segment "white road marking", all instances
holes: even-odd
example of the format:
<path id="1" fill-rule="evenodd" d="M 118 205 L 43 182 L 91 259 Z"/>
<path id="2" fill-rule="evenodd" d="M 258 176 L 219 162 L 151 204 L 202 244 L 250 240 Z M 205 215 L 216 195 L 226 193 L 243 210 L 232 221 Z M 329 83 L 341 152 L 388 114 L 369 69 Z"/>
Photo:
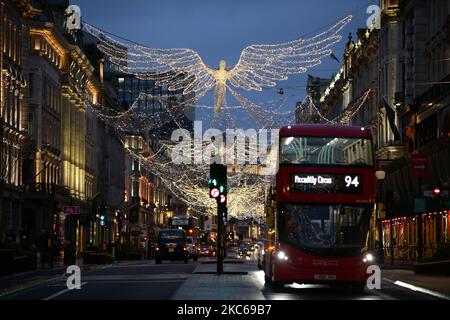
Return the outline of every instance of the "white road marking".
<path id="1" fill-rule="evenodd" d="M 450 300 L 450 296 L 434 291 L 424 288 L 410 284 L 400 281 L 396 281 L 389 279 L 385 278 L 383 279 L 395 285 L 396 285 L 410 290 L 415 292 L 419 292 L 428 295 L 439 298 L 440 299 Z"/>
<path id="2" fill-rule="evenodd" d="M 141 284 L 162 283 L 178 283 L 183 282 L 187 279 L 161 279 L 157 280 L 141 280 L 143 281 L 137 280 L 118 280 L 106 281 L 102 280 L 96 281 L 97 280 L 92 280 L 89 282 L 92 286 L 94 284 L 98 284 L 102 283 L 102 285 L 107 284 L 129 284 L 134 283 Z"/>
<path id="3" fill-rule="evenodd" d="M 52 295 L 42 300 L 46 301 L 47 300 L 51 300 L 66 293 L 73 290 L 68 289 L 64 289 L 66 290 L 63 290 Z M 82 287 L 84 285 L 88 283 L 86 282 L 82 283 L 81 284 Z"/>
<path id="4" fill-rule="evenodd" d="M 400 300 L 396 298 L 381 292 L 380 290 L 370 290 L 368 291 L 371 295 L 372 294 L 376 295 L 384 299 L 385 300 Z"/>

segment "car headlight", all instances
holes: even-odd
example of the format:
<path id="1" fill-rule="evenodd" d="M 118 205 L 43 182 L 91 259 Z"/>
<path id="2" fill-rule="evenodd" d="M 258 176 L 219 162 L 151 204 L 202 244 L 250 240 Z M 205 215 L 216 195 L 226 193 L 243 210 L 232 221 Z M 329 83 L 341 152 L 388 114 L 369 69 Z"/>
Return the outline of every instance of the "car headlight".
<path id="1" fill-rule="evenodd" d="M 371 253 L 367 253 L 364 257 L 363 261 L 366 262 L 372 262 L 374 261 L 374 257 Z"/>
<path id="2" fill-rule="evenodd" d="M 278 259 L 283 260 L 288 260 L 288 258 L 285 253 L 286 252 L 280 251 L 277 255 Z"/>

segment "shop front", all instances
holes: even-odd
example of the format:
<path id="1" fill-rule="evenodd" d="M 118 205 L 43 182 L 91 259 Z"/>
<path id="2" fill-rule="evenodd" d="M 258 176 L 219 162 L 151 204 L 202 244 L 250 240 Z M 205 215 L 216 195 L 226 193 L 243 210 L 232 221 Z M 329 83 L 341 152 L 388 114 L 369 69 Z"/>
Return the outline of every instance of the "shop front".
<path id="1" fill-rule="evenodd" d="M 420 246 L 419 239 L 419 233 L 421 230 L 423 242 L 423 259 L 433 259 L 437 253 L 439 248 L 450 245 L 450 207 L 446 210 L 425 213 L 409 217 L 400 217 L 389 220 L 384 220 L 382 226 L 382 230 L 385 258 L 387 260 L 394 258 L 394 260 L 410 261 L 414 261 L 418 259 Z"/>

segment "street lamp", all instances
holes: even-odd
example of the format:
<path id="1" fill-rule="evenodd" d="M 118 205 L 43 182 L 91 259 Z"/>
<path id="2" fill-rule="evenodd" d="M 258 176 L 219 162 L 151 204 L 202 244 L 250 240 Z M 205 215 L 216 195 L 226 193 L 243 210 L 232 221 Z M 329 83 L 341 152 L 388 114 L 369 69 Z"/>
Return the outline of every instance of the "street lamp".
<path id="1" fill-rule="evenodd" d="M 379 185 L 379 193 L 377 199 L 378 200 L 377 207 L 377 226 L 379 239 L 378 244 L 378 258 L 380 262 L 380 263 L 384 263 L 384 250 L 383 245 L 382 224 L 381 211 L 380 204 L 382 203 L 383 199 L 383 189 L 382 191 L 383 183 L 384 179 L 385 181 L 386 176 L 386 172 L 382 170 L 380 170 L 375 173 L 375 175 Z"/>

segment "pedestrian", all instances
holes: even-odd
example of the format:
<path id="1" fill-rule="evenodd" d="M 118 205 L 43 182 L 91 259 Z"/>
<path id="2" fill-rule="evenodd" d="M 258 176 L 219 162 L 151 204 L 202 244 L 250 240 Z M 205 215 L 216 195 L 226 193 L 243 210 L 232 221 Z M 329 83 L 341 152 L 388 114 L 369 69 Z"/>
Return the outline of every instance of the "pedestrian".
<path id="1" fill-rule="evenodd" d="M 52 259 L 54 259 L 54 262 L 58 262 L 61 255 L 61 247 L 59 242 L 55 237 L 52 242 Z"/>
<path id="2" fill-rule="evenodd" d="M 71 240 L 67 240 L 65 245 L 64 252 L 64 265 L 66 266 L 75 265 L 76 263 L 76 247 L 72 241 Z"/>
<path id="3" fill-rule="evenodd" d="M 42 230 L 40 236 L 38 240 L 38 249 L 40 256 L 40 260 L 41 266 L 43 269 L 48 262 L 50 266 L 50 263 L 49 259 L 50 257 L 50 247 L 49 245 L 50 235 L 47 230 Z"/>

